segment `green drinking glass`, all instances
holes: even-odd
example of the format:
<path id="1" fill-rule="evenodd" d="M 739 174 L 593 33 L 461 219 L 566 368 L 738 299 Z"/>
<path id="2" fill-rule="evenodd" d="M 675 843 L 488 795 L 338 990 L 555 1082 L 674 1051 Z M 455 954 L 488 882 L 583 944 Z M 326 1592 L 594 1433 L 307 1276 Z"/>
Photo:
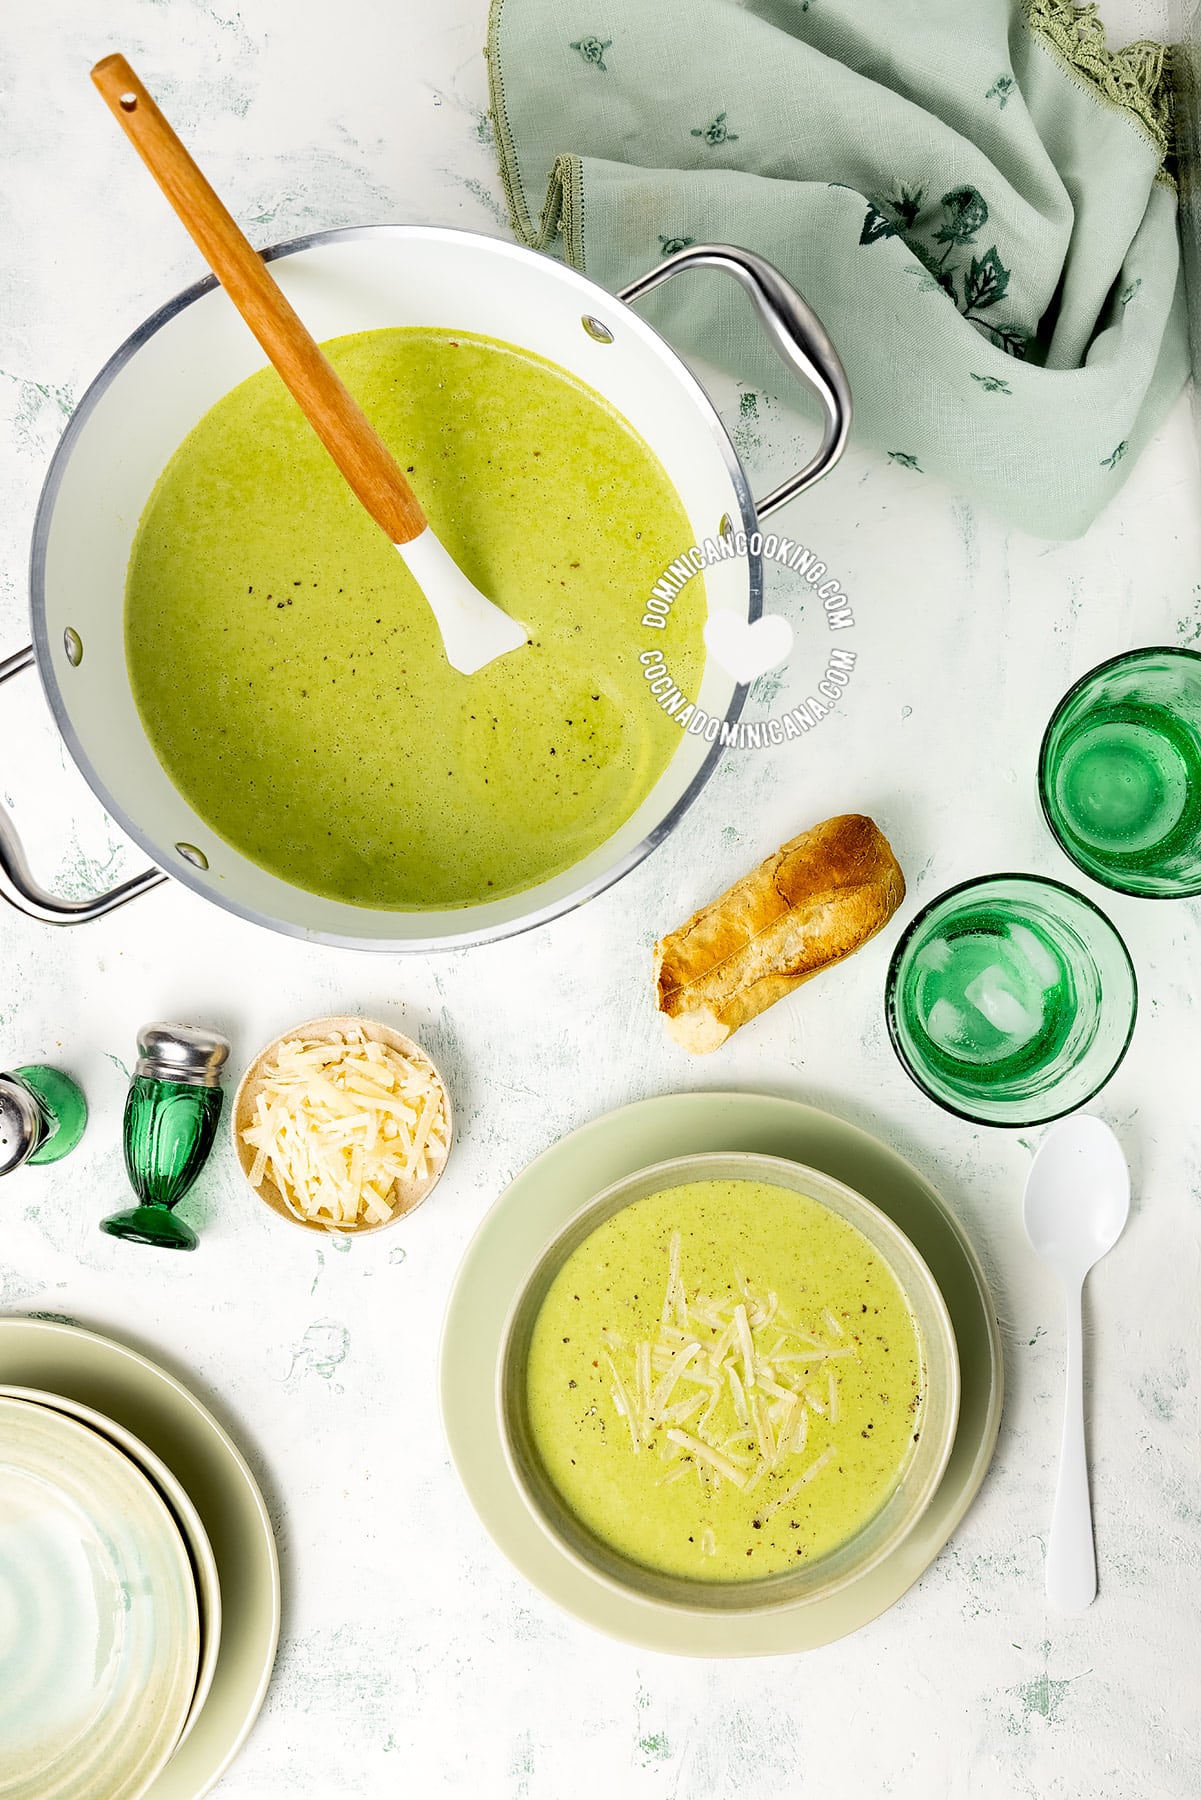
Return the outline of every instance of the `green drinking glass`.
<path id="1" fill-rule="evenodd" d="M 1093 669 L 1069 690 L 1052 716 L 1041 745 L 1038 769 L 1039 796 L 1048 825 L 1066 854 L 1097 881 L 1115 890 L 1142 897 L 1173 898 L 1201 894 L 1201 654 L 1180 647 L 1143 648 L 1114 658 Z"/>
<path id="2" fill-rule="evenodd" d="M 885 1001 L 888 1030 L 903 1068 L 925 1093 L 947 1110 L 973 1122 L 1011 1127 L 1039 1125 L 1075 1109 L 1094 1096 L 1119 1066 L 1132 1035 L 1137 1009 L 1136 979 L 1126 946 L 1106 916 L 1081 894 L 1057 882 L 1024 874 L 1000 874 L 966 882 L 937 897 L 912 921 L 896 948 L 888 972 Z"/>

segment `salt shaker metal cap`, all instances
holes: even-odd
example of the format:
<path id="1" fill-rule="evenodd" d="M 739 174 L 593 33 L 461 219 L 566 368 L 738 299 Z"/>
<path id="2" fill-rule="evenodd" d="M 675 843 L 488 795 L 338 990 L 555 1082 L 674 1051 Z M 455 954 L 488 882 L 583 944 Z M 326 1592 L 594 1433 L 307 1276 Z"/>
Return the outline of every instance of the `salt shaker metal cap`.
<path id="1" fill-rule="evenodd" d="M 142 1027 L 137 1036 L 138 1059 L 135 1066 L 135 1075 L 163 1081 L 213 1088 L 219 1086 L 223 1067 L 230 1053 L 231 1043 L 221 1034 L 208 1029 L 171 1023 L 155 1022 Z"/>
<path id="2" fill-rule="evenodd" d="M 23 1083 L 0 1076 L 0 1176 L 7 1174 L 27 1161 L 42 1140 L 45 1131 L 44 1120 L 35 1100 Z"/>

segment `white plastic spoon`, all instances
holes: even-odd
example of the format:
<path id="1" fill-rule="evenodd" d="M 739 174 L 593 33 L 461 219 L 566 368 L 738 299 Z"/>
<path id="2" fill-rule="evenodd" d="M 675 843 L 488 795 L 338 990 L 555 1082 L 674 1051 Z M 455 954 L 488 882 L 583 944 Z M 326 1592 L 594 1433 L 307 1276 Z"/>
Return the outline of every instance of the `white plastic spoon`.
<path id="1" fill-rule="evenodd" d="M 93 81 L 362 505 L 387 534 L 419 585 L 437 620 L 449 664 L 467 675 L 528 642 L 527 629 L 476 589 L 432 530 L 417 497 L 396 462 L 274 280 L 265 262 L 253 249 L 126 60 L 112 54 L 92 69 Z"/>
<path id="2" fill-rule="evenodd" d="M 1046 1562 L 1046 1593 L 1054 1605 L 1065 1613 L 1083 1612 L 1096 1596 L 1097 1578 L 1084 1433 L 1083 1390 L 1082 1293 L 1086 1273 L 1117 1243 L 1128 1217 L 1130 1198 L 1129 1171 L 1120 1145 L 1107 1124 L 1091 1115 L 1078 1115 L 1054 1125 L 1038 1147 L 1025 1188 L 1024 1217 L 1027 1236 L 1037 1255 L 1057 1274 L 1065 1290 L 1067 1318 L 1066 1396 L 1059 1475 Z"/>

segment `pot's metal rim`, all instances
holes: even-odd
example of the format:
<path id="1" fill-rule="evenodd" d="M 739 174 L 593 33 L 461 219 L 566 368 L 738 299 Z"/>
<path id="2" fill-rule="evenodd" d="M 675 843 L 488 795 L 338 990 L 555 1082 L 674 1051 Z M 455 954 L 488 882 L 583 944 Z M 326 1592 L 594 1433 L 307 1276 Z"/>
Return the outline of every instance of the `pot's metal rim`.
<path id="1" fill-rule="evenodd" d="M 211 273 L 179 293 L 147 318 L 115 351 L 87 388 L 57 444 L 37 504 L 30 558 L 30 610 L 37 671 L 54 721 L 74 761 L 105 810 L 158 867 L 204 899 L 247 922 L 305 942 L 388 953 L 428 953 L 464 949 L 518 935 L 575 910 L 619 881 L 664 841 L 696 799 L 719 761 L 724 746 L 716 740 L 691 782 L 667 814 L 636 847 L 590 882 L 529 914 L 488 927 L 431 937 L 393 939 L 315 930 L 258 911 L 209 886 L 179 858 L 168 859 L 109 792 L 71 724 L 53 666 L 45 609 L 45 567 L 51 520 L 64 473 L 80 431 L 117 375 L 144 344 L 184 309 L 219 285 Z M 629 312 L 641 330 L 654 338 L 702 414 L 728 469 L 747 536 L 757 528 L 755 503 L 735 448 L 710 398 L 671 345 L 647 321 L 597 283 L 553 258 L 502 239 L 456 227 L 381 224 L 333 228 L 290 239 L 259 252 L 268 262 L 331 243 L 389 236 L 453 241 L 472 240 L 492 253 L 523 261 L 550 262 L 594 308 L 598 299 Z M 750 621 L 761 616 L 763 592 L 761 557 L 748 554 Z M 750 689 L 744 683 L 736 686 L 724 717 L 731 726 L 740 716 Z M 365 916 L 380 916 L 371 909 L 363 909 Z"/>

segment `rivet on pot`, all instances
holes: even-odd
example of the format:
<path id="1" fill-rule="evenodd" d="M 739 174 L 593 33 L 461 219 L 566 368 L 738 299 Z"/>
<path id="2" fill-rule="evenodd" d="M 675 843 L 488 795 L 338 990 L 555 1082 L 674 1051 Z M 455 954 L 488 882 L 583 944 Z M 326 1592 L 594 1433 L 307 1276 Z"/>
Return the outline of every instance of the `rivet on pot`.
<path id="1" fill-rule="evenodd" d="M 718 529 L 718 537 L 724 537 L 732 536 L 734 530 L 732 518 L 727 511 L 722 517 Z"/>
<path id="2" fill-rule="evenodd" d="M 186 861 L 201 870 L 207 871 L 209 867 L 208 858 L 198 847 L 185 842 L 178 842 L 175 847 L 180 856 Z"/>
<path id="3" fill-rule="evenodd" d="M 601 344 L 611 344 L 614 340 L 614 334 L 603 322 L 591 315 L 582 315 L 581 322 L 588 335 Z"/>
<path id="4" fill-rule="evenodd" d="M 80 666 L 83 655 L 83 648 L 82 641 L 78 633 L 69 627 L 64 630 L 63 641 L 65 653 L 72 668 Z"/>

